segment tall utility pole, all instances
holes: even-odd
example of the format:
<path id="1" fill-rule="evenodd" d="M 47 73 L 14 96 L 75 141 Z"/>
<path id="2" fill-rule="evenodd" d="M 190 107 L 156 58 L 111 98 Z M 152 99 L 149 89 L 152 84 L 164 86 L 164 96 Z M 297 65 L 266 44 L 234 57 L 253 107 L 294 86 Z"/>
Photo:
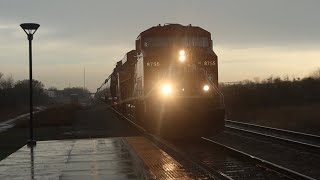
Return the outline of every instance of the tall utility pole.
<path id="1" fill-rule="evenodd" d="M 86 88 L 85 81 L 86 80 L 85 77 L 85 66 L 84 69 L 84 84 L 83 88 L 85 89 Z"/>

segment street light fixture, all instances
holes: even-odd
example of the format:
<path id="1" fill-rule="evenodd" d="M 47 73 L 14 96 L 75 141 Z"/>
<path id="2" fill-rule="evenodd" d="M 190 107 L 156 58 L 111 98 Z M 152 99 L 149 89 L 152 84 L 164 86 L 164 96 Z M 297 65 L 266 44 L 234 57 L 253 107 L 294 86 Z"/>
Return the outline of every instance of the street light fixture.
<path id="1" fill-rule="evenodd" d="M 28 147 L 32 147 L 36 145 L 36 140 L 34 140 L 33 127 L 33 102 L 32 83 L 32 44 L 33 36 L 39 27 L 40 26 L 39 24 L 31 23 L 24 23 L 20 25 L 21 27 L 27 35 L 29 42 L 29 79 L 30 105 L 30 121 L 29 119 L 30 127 L 30 138 L 27 143 Z"/>

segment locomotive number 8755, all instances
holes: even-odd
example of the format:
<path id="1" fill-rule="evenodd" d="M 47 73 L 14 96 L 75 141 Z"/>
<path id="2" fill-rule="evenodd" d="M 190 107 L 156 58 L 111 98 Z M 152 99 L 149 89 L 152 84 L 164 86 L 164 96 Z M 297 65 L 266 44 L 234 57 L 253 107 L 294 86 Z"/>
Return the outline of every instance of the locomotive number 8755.
<path id="1" fill-rule="evenodd" d="M 166 24 L 163 26 L 159 25 L 148 29 L 140 33 L 136 40 L 136 45 L 135 49 L 127 53 L 122 60 L 118 62 L 112 73 L 109 77 L 97 91 L 97 96 L 112 104 L 113 106 L 149 131 L 156 134 L 167 137 L 203 136 L 212 135 L 222 130 L 224 126 L 225 110 L 223 97 L 218 88 L 218 59 L 212 47 L 211 33 L 199 27 L 189 25 L 185 26 L 178 24 Z"/>

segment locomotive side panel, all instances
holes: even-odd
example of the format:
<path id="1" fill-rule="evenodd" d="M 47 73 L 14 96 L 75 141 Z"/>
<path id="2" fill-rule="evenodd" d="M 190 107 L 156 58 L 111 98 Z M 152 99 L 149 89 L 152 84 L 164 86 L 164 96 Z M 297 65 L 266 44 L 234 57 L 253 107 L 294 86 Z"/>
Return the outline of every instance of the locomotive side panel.
<path id="1" fill-rule="evenodd" d="M 134 85 L 133 96 L 135 99 L 139 99 L 143 97 L 144 95 L 144 90 L 143 92 L 144 86 L 144 71 L 143 62 L 144 60 L 142 54 L 138 54 L 137 57 L 137 63 L 135 64 Z"/>
<path id="2" fill-rule="evenodd" d="M 119 81 L 121 89 L 120 88 L 121 100 L 123 101 L 127 101 L 133 97 L 134 81 L 135 68 L 136 58 L 136 52 L 134 49 L 126 54 L 122 60 L 122 69 L 119 73 Z"/>

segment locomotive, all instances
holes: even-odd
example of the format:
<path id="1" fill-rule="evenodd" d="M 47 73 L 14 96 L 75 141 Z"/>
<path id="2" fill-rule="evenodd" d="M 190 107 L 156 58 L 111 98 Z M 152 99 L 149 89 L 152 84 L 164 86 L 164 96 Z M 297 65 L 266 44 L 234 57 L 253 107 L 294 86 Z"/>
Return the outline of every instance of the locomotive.
<path id="1" fill-rule="evenodd" d="M 213 45 L 210 32 L 196 26 L 189 25 L 185 26 L 178 24 L 165 24 L 152 27 L 140 33 L 135 42 L 135 49 L 125 54 L 122 60 L 118 61 L 112 73 L 97 90 L 96 97 L 97 97 L 109 103 L 119 111 L 150 132 L 156 134 L 166 137 L 181 137 L 190 136 L 195 137 L 213 135 L 221 131 L 224 127 L 225 109 L 223 96 L 218 87 L 218 60 L 217 56 L 213 50 Z"/>

